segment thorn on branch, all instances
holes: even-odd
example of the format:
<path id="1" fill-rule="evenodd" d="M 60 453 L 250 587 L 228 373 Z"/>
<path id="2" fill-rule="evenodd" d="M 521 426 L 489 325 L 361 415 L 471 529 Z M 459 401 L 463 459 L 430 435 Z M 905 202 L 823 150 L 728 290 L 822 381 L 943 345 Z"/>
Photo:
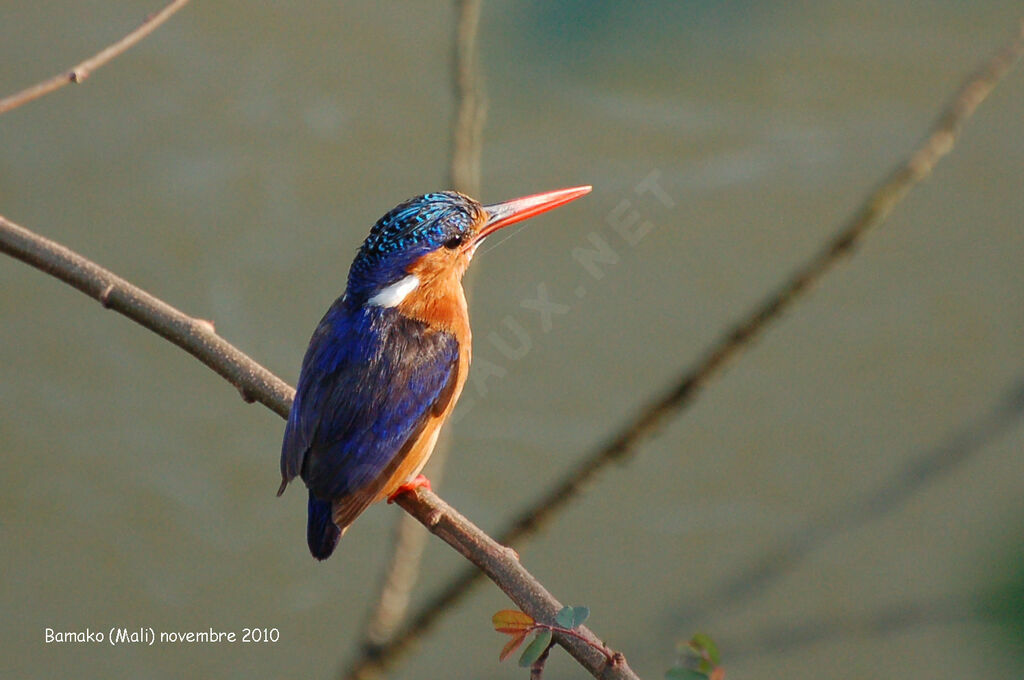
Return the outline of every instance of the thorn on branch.
<path id="1" fill-rule="evenodd" d="M 114 284 L 108 284 L 100 294 L 98 299 L 103 307 L 109 309 L 111 306 L 110 297 L 114 290 Z"/>
<path id="2" fill-rule="evenodd" d="M 426 517 L 426 524 L 430 527 L 436 527 L 440 523 L 443 518 L 443 512 L 439 509 L 432 509 Z"/>

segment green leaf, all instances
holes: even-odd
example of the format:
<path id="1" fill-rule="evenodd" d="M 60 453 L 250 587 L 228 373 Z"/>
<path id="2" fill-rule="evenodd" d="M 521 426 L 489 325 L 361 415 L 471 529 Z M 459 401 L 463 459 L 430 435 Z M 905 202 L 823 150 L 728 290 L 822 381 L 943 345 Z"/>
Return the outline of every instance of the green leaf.
<path id="1" fill-rule="evenodd" d="M 574 628 L 574 607 L 566 606 L 559 611 L 555 618 L 557 625 L 563 628 L 569 629 Z"/>
<path id="2" fill-rule="evenodd" d="M 548 647 L 551 642 L 552 634 L 550 630 L 546 629 L 539 632 L 530 644 L 525 649 L 519 659 L 518 664 L 521 667 L 530 667 L 537 661 Z"/>
<path id="3" fill-rule="evenodd" d="M 702 633 L 698 633 L 689 641 L 689 646 L 702 657 L 710 661 L 715 666 L 720 665 L 720 655 L 716 644 L 710 636 Z"/>
<path id="4" fill-rule="evenodd" d="M 573 608 L 573 620 L 571 628 L 575 629 L 584 623 L 590 614 L 589 608 L 585 606 L 577 606 Z"/>
<path id="5" fill-rule="evenodd" d="M 695 670 L 679 667 L 675 667 L 666 672 L 665 676 L 665 680 L 707 680 L 707 675 Z"/>

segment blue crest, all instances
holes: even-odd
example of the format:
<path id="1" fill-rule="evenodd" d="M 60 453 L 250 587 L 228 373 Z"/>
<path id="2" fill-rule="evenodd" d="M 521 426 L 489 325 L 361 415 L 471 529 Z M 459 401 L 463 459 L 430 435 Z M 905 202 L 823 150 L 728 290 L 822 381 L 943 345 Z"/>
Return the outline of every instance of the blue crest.
<path id="1" fill-rule="evenodd" d="M 482 212 L 480 204 L 465 195 L 452 191 L 445 191 L 418 196 L 401 203 L 377 221 L 359 250 L 350 270 L 348 282 L 348 294 L 356 298 L 366 297 L 378 289 L 402 278 L 411 264 L 424 255 L 445 246 L 456 247 L 471 233 L 475 222 L 480 218 Z"/>

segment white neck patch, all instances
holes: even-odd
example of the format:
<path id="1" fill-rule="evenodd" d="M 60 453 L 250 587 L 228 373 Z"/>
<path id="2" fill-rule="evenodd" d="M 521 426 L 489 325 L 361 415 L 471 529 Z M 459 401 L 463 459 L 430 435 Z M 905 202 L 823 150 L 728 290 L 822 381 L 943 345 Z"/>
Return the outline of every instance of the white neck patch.
<path id="1" fill-rule="evenodd" d="M 401 303 L 411 292 L 417 288 L 420 283 L 419 278 L 413 274 L 409 274 L 398 281 L 383 288 L 367 300 L 366 305 L 388 308 L 394 307 Z"/>

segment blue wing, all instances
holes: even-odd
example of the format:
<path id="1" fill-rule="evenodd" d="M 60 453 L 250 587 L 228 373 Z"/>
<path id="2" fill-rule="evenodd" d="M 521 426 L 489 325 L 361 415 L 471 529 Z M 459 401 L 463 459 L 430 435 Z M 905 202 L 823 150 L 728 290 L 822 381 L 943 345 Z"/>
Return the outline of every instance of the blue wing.
<path id="1" fill-rule="evenodd" d="M 405 445 L 418 434 L 431 413 L 440 413 L 453 395 L 459 358 L 459 346 L 453 335 L 429 328 L 426 324 L 401 316 L 396 310 L 376 307 L 351 309 L 340 299 L 329 310 L 314 333 L 304 359 L 295 398 L 285 432 L 281 458 L 282 488 L 297 475 L 301 475 L 313 496 L 324 501 L 338 501 L 379 483 Z"/>

